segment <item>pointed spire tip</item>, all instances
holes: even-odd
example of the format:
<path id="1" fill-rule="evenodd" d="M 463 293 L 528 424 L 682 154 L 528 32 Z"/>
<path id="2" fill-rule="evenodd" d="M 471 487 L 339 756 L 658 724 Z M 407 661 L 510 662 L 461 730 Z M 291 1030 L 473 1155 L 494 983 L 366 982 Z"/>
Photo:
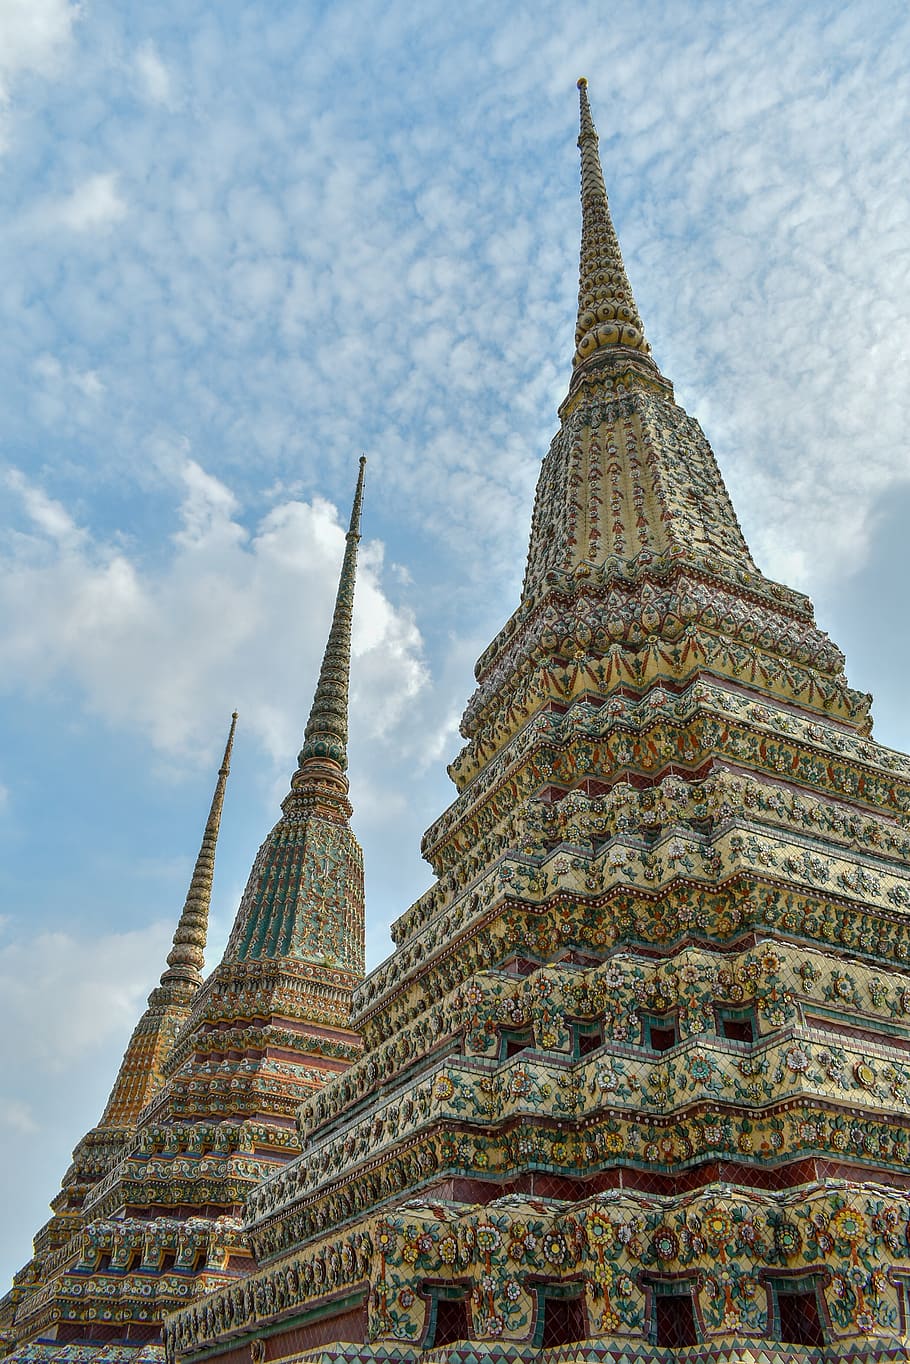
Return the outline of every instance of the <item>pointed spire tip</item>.
<path id="1" fill-rule="evenodd" d="M 588 83 L 587 78 L 582 76 L 578 78 L 576 83 L 579 90 L 583 89 L 587 87 Z"/>
<path id="2" fill-rule="evenodd" d="M 359 471 L 348 531 L 348 535 L 360 535 L 360 526 L 364 479 L 366 460 L 366 456 L 362 454 L 359 461 Z"/>
<path id="3" fill-rule="evenodd" d="M 194 988 L 201 983 L 217 843 L 238 713 L 234 711 L 209 813 L 186 899 L 174 936 L 171 950 L 167 958 L 167 967 L 160 979 L 161 987 L 176 982 Z"/>
<path id="4" fill-rule="evenodd" d="M 577 143 L 581 154 L 582 235 L 579 280 L 579 301 L 573 367 L 576 371 L 597 352 L 615 354 L 617 350 L 636 351 L 647 357 L 649 350 L 625 268 L 610 214 L 598 147 L 599 141 L 588 99 L 586 77 L 578 80 L 580 115 L 580 129 Z"/>
<path id="5" fill-rule="evenodd" d="M 298 773 L 292 781 L 293 785 L 307 760 L 316 759 L 321 763 L 327 760 L 344 772 L 347 766 L 348 683 L 350 667 L 351 632 L 357 549 L 359 540 L 366 456 L 361 454 L 358 476 L 330 632 L 304 737 L 304 744 L 298 756 Z"/>
<path id="6" fill-rule="evenodd" d="M 238 711 L 233 711 L 222 762 L 221 772 L 225 774 L 230 773 L 230 761 L 232 753 L 233 744 L 238 716 Z"/>

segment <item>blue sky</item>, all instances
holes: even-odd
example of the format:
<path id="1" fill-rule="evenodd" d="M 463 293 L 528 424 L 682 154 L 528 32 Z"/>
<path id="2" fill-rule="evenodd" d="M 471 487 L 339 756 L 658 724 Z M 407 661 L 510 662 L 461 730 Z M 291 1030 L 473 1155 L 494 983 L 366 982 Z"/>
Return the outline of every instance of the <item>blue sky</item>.
<path id="1" fill-rule="evenodd" d="M 874 692 L 877 737 L 910 749 L 906 708 L 910 299 L 910 20 L 898 3 L 554 5 L 335 3 L 108 4 L 95 0 L 0 0 L 0 373 L 3 377 L 0 470 L 0 1155 L 7 1178 L 0 1244 L 2 1279 L 22 1263 L 79 1136 L 98 1119 L 128 1033 L 161 969 L 195 855 L 231 710 L 241 713 L 219 855 L 210 960 L 217 960 L 257 845 L 273 821 L 299 745 L 327 626 L 359 452 L 369 455 L 354 661 L 351 772 L 356 829 L 366 852 L 370 961 L 388 951 L 387 925 L 428 883 L 418 838 L 451 798 L 446 772 L 476 657 L 517 603 L 537 468 L 553 433 L 571 362 L 579 242 L 576 76 L 587 74 L 613 213 L 654 356 L 711 439 L 751 546 L 763 570 L 812 594 L 821 624 L 847 652 L 850 682 Z"/>

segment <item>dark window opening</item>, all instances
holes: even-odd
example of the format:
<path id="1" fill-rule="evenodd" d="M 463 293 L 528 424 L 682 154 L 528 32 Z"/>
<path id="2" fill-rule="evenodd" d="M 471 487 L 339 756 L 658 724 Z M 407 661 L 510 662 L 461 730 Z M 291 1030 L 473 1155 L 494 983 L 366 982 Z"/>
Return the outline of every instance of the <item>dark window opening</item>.
<path id="1" fill-rule="evenodd" d="M 513 975 L 526 976 L 530 974 L 539 967 L 540 963 L 523 957 L 513 957 L 506 960 L 503 964 L 503 970 Z"/>
<path id="2" fill-rule="evenodd" d="M 656 1051 L 662 1051 L 672 1048 L 678 1041 L 675 1026 L 667 1027 L 651 1027 L 649 1038 L 651 1048 Z"/>
<path id="3" fill-rule="evenodd" d="M 149 1343 L 160 1340 L 160 1326 L 154 1324 L 150 1325 L 143 1325 L 131 1322 L 126 1329 L 126 1338 L 128 1342 Z M 129 1354 L 135 1354 L 131 1350 Z"/>
<path id="4" fill-rule="evenodd" d="M 598 965 L 603 961 L 601 957 L 580 950 L 576 948 L 571 948 L 555 957 L 554 962 L 562 966 L 570 966 L 585 969 Z"/>
<path id="5" fill-rule="evenodd" d="M 470 1323 L 467 1300 L 463 1294 L 456 1297 L 435 1295 L 430 1317 L 430 1328 L 425 1348 L 446 1346 L 470 1338 Z"/>
<path id="6" fill-rule="evenodd" d="M 741 1009 L 720 1008 L 717 1015 L 718 1029 L 721 1036 L 727 1039 L 741 1042 L 752 1043 L 757 1035 L 756 1023 L 754 1009 L 750 1007 Z"/>
<path id="7" fill-rule="evenodd" d="M 161 1260 L 160 1269 L 160 1273 L 166 1273 L 172 1270 L 175 1264 L 175 1252 L 169 1251 L 163 1253 Z"/>
<path id="8" fill-rule="evenodd" d="M 653 1051 L 662 1052 L 676 1045 L 680 1041 L 677 1017 L 673 1015 L 644 1015 L 643 1020 L 643 1043 Z"/>
<path id="9" fill-rule="evenodd" d="M 511 1030 L 503 1029 L 501 1035 L 499 1060 L 505 1060 L 525 1050 L 533 1048 L 534 1044 L 533 1029 Z"/>
<path id="10" fill-rule="evenodd" d="M 774 1292 L 775 1301 L 776 1337 L 781 1343 L 801 1345 L 819 1345 L 824 1343 L 824 1334 L 819 1309 L 816 1288 L 788 1289 L 777 1287 Z"/>
<path id="11" fill-rule="evenodd" d="M 95 1267 L 95 1272 L 103 1273 L 110 1269 L 111 1257 L 110 1251 L 106 1251 L 99 1254 Z"/>
<path id="12" fill-rule="evenodd" d="M 573 1054 L 576 1059 L 586 1057 L 602 1045 L 604 1040 L 603 1025 L 598 1022 L 576 1021 L 571 1023 L 573 1043 Z"/>
<path id="13" fill-rule="evenodd" d="M 558 1294 L 552 1290 L 538 1292 L 538 1320 L 534 1343 L 539 1348 L 552 1348 L 569 1344 L 586 1339 L 588 1335 L 586 1312 L 582 1295 L 578 1291 L 570 1295 Z"/>
<path id="14" fill-rule="evenodd" d="M 910 1038 L 906 1034 L 902 1035 L 896 1030 L 894 1023 L 885 1024 L 883 1020 L 881 1029 L 859 1027 L 854 1024 L 827 1014 L 823 1016 L 805 1012 L 804 1019 L 806 1026 L 825 1031 L 832 1031 L 848 1037 L 852 1040 L 865 1040 L 910 1051 Z"/>
<path id="15" fill-rule="evenodd" d="M 653 1285 L 653 1318 L 651 1334 L 652 1343 L 662 1347 L 673 1348 L 698 1344 L 698 1340 L 692 1291 L 685 1286 Z"/>

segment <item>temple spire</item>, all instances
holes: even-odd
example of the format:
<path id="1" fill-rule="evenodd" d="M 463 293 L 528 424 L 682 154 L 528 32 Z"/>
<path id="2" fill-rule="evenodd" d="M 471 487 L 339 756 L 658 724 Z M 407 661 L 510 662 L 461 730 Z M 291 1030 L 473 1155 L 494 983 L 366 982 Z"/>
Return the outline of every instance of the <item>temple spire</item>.
<path id="1" fill-rule="evenodd" d="M 364 944 L 362 854 L 348 823 L 353 810 L 348 799 L 347 760 L 349 680 L 353 605 L 366 459 L 362 455 L 330 630 L 296 769 L 279 820 L 260 848 L 243 896 L 222 964 L 258 959 L 291 959 L 308 962 L 312 968 L 347 971 L 351 980 L 362 977 Z"/>
<path id="2" fill-rule="evenodd" d="M 164 1064 L 189 1013 L 201 984 L 217 843 L 237 718 L 234 711 L 206 825 L 185 902 L 174 936 L 165 971 L 149 996 L 148 1005 L 133 1031 L 99 1126 L 82 1141 L 90 1148 L 98 1132 L 111 1128 L 132 1129 L 144 1107 L 161 1087 Z M 74 1155 L 75 1166 L 78 1162 L 79 1147 Z"/>
<path id="3" fill-rule="evenodd" d="M 352 616 L 366 457 L 361 455 L 358 477 L 346 540 L 346 544 L 330 631 L 301 750 L 298 756 L 298 774 L 315 759 L 319 764 L 332 763 L 343 774 L 347 767 L 348 705 Z"/>
<path id="4" fill-rule="evenodd" d="M 186 899 L 174 936 L 172 948 L 167 958 L 168 967 L 160 978 L 162 987 L 179 980 L 195 984 L 201 983 L 217 842 L 238 714 L 234 711 L 210 810 Z"/>
<path id="5" fill-rule="evenodd" d="M 577 369 L 600 349 L 620 347 L 647 355 L 650 351 L 625 268 L 610 214 L 598 148 L 598 137 L 593 121 L 587 94 L 587 81 L 583 76 L 578 82 L 580 101 L 580 129 L 578 144 L 581 154 L 582 233 L 579 278 L 579 296 L 573 368 Z"/>

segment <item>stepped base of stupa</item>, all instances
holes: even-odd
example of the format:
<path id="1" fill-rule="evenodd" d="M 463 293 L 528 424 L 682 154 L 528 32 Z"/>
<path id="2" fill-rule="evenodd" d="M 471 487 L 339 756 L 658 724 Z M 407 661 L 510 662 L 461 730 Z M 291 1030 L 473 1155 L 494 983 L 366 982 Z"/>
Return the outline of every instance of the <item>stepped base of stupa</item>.
<path id="1" fill-rule="evenodd" d="M 170 1358 L 198 1361 L 217 1355 L 222 1364 L 275 1364 L 280 1360 L 460 1360 L 488 1359 L 669 1360 L 910 1359 L 910 1343 L 905 1339 L 910 1262 L 910 1196 L 886 1186 L 832 1179 L 775 1192 L 718 1184 L 672 1197 L 617 1190 L 578 1202 L 512 1195 L 474 1206 L 413 1199 L 264 1267 L 243 1285 L 225 1288 L 170 1320 L 165 1332 Z M 349 1336 L 371 1343 L 337 1346 Z"/>

